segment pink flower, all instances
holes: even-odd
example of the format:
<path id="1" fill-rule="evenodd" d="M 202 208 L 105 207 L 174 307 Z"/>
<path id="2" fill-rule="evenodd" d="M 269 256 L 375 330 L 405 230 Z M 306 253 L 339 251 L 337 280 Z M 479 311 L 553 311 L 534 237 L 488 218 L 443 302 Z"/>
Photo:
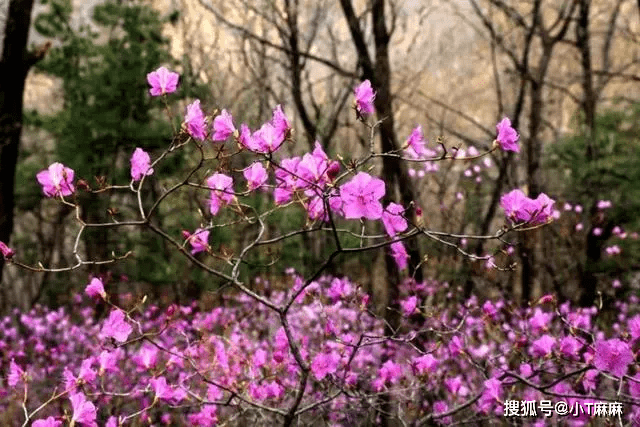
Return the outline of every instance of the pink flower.
<path id="1" fill-rule="evenodd" d="M 343 211 L 346 219 L 357 219 L 363 217 L 369 219 L 378 219 L 382 217 L 383 210 L 380 200 L 385 194 L 385 184 L 381 179 L 375 178 L 364 172 L 359 172 L 354 178 L 340 187 L 340 193 L 343 203 Z"/>
<path id="2" fill-rule="evenodd" d="M 255 162 L 249 167 L 244 170 L 243 174 L 247 182 L 249 191 L 252 191 L 261 187 L 265 184 L 268 178 L 268 175 L 266 170 L 262 164 L 258 162 Z"/>
<path id="3" fill-rule="evenodd" d="M 6 260 L 7 259 L 11 259 L 14 255 L 15 253 L 13 249 L 8 247 L 4 242 L 0 241 L 0 251 Z"/>
<path id="4" fill-rule="evenodd" d="M 355 106 L 357 114 L 362 117 L 367 116 L 373 114 L 375 110 L 374 107 L 373 102 L 375 98 L 375 93 L 372 88 L 371 84 L 369 80 L 365 80 L 359 85 L 354 89 L 355 95 Z"/>
<path id="5" fill-rule="evenodd" d="M 575 360 L 579 360 L 580 356 L 580 351 L 583 346 L 581 342 L 577 339 L 572 336 L 565 336 L 560 342 L 560 351 L 566 358 Z"/>
<path id="6" fill-rule="evenodd" d="M 277 105 L 273 111 L 273 114 L 271 122 L 277 133 L 282 135 L 282 138 L 285 139 L 288 137 L 292 129 L 289 120 L 283 111 L 281 105 Z"/>
<path id="7" fill-rule="evenodd" d="M 534 201 L 532 209 L 531 216 L 528 221 L 532 224 L 536 225 L 545 223 L 554 217 L 554 211 L 553 207 L 556 202 L 550 198 L 544 193 L 540 193 Z"/>
<path id="8" fill-rule="evenodd" d="M 511 127 L 511 123 L 510 119 L 505 117 L 502 121 L 497 124 L 496 128 L 498 134 L 496 139 L 501 149 L 505 151 L 512 151 L 517 153 L 521 150 L 517 143 L 519 138 L 517 131 Z"/>
<path id="9" fill-rule="evenodd" d="M 533 314 L 529 320 L 529 324 L 534 332 L 539 332 L 546 329 L 550 324 L 554 316 L 554 314 L 542 311 L 539 307 L 536 307 Z"/>
<path id="10" fill-rule="evenodd" d="M 206 132 L 205 117 L 203 112 L 200 106 L 200 100 L 195 100 L 194 102 L 187 106 L 186 110 L 185 119 L 186 128 L 188 133 L 194 138 L 198 140 L 203 141 L 206 137 Z"/>
<path id="11" fill-rule="evenodd" d="M 158 354 L 159 350 L 154 346 L 150 344 L 145 343 L 134 357 L 135 362 L 137 363 L 139 367 L 147 370 L 153 368 L 157 364 L 158 360 Z"/>
<path id="12" fill-rule="evenodd" d="M 640 398 L 640 373 L 636 373 L 633 378 L 633 380 L 629 381 L 629 391 L 631 396 L 636 399 Z"/>
<path id="13" fill-rule="evenodd" d="M 479 401 L 478 404 L 480 411 L 486 414 L 488 414 L 490 410 L 494 405 L 503 403 L 502 394 L 502 384 L 500 380 L 496 378 L 491 378 L 491 379 L 484 381 L 484 389 Z"/>
<path id="14" fill-rule="evenodd" d="M 10 363 L 9 369 L 9 373 L 7 379 L 8 385 L 11 387 L 15 387 L 19 382 L 23 381 L 25 372 L 20 366 L 15 363 L 13 358 Z"/>
<path id="15" fill-rule="evenodd" d="M 440 417 L 439 415 L 449 412 L 449 405 L 444 401 L 436 401 L 433 405 L 433 411 L 434 415 L 438 416 L 436 420 L 440 424 L 447 425 L 451 424 L 452 420 L 451 416 Z"/>
<path id="16" fill-rule="evenodd" d="M 193 234 L 189 234 L 187 231 L 183 231 L 183 236 L 188 240 L 192 247 L 191 254 L 194 255 L 197 253 L 204 252 L 208 250 L 209 244 L 208 246 L 209 231 L 198 228 Z"/>
<path id="17" fill-rule="evenodd" d="M 267 353 L 264 349 L 259 349 L 254 352 L 252 359 L 252 367 L 257 370 L 261 368 L 266 364 L 267 360 Z"/>
<path id="18" fill-rule="evenodd" d="M 53 417 L 51 416 L 47 418 L 35 420 L 32 425 L 32 427 L 58 427 L 62 425 L 62 421 L 58 421 Z"/>
<path id="19" fill-rule="evenodd" d="M 173 389 L 167 385 L 166 377 L 162 376 L 156 378 L 152 378 L 149 382 L 151 385 L 157 398 L 160 399 L 170 401 L 173 399 L 174 395 Z"/>
<path id="20" fill-rule="evenodd" d="M 278 188 L 274 189 L 273 196 L 274 194 L 274 200 L 276 205 L 282 205 L 290 201 L 293 195 L 293 191 L 292 191 L 288 189 L 278 187 Z"/>
<path id="21" fill-rule="evenodd" d="M 607 200 L 599 200 L 597 203 L 597 209 L 602 210 L 607 209 L 612 207 L 612 205 L 611 201 Z"/>
<path id="22" fill-rule="evenodd" d="M 323 380 L 327 375 L 335 373 L 337 371 L 340 361 L 340 357 L 336 354 L 332 352 L 328 353 L 320 353 L 315 356 L 311 364 L 311 370 L 315 377 L 319 380 Z"/>
<path id="23" fill-rule="evenodd" d="M 416 375 L 424 375 L 428 373 L 434 373 L 438 365 L 438 361 L 430 354 L 426 354 L 421 356 L 414 359 L 412 363 L 412 367 Z"/>
<path id="24" fill-rule="evenodd" d="M 402 310 L 403 315 L 406 317 L 411 316 L 415 312 L 418 305 L 418 300 L 417 296 L 414 295 L 407 298 L 401 301 L 400 302 L 400 306 Z"/>
<path id="25" fill-rule="evenodd" d="M 93 382 L 97 376 L 97 373 L 92 367 L 94 360 L 92 356 L 82 361 L 80 371 L 78 375 L 78 379 L 83 381 L 86 383 L 93 383 Z"/>
<path id="26" fill-rule="evenodd" d="M 110 315 L 104 323 L 101 332 L 104 337 L 108 338 L 112 337 L 117 341 L 121 343 L 125 342 L 132 331 L 132 327 L 125 321 L 125 316 L 124 311 L 117 309 L 111 311 Z"/>
<path id="27" fill-rule="evenodd" d="M 166 67 L 160 67 L 155 71 L 147 74 L 147 80 L 151 88 L 149 93 L 153 96 L 158 96 L 175 92 L 176 91 L 179 77 L 178 73 L 170 72 Z"/>
<path id="28" fill-rule="evenodd" d="M 107 294 L 106 294 L 102 280 L 94 277 L 86 287 L 84 292 L 90 297 L 96 297 L 100 296 L 101 298 L 106 299 Z"/>
<path id="29" fill-rule="evenodd" d="M 633 341 L 640 339 L 640 315 L 637 315 L 628 320 L 628 329 Z"/>
<path id="30" fill-rule="evenodd" d="M 605 248 L 605 252 L 609 255 L 611 256 L 620 254 L 621 252 L 621 250 L 619 246 L 617 245 L 612 245 L 614 246 L 607 247 Z"/>
<path id="31" fill-rule="evenodd" d="M 337 167 L 339 172 L 339 164 L 336 165 L 336 162 L 330 162 L 320 143 L 316 140 L 315 147 L 312 153 L 306 153 L 301 160 L 296 166 L 296 173 L 301 178 L 297 182 L 298 188 L 308 188 L 314 185 L 314 184 L 324 188 L 325 185 L 330 182 L 332 178 L 329 175 L 330 169 Z"/>
<path id="32" fill-rule="evenodd" d="M 211 137 L 215 141 L 223 141 L 225 140 L 236 131 L 236 129 L 233 123 L 233 119 L 231 115 L 224 108 L 220 114 L 214 119 L 213 124 L 214 135 Z"/>
<path id="33" fill-rule="evenodd" d="M 383 212 L 381 217 L 384 227 L 386 231 L 389 236 L 394 237 L 398 233 L 404 232 L 408 226 L 406 219 L 402 216 L 404 212 L 404 208 L 400 205 L 395 203 L 390 203 Z"/>
<path id="34" fill-rule="evenodd" d="M 425 158 L 427 154 L 427 151 L 425 147 L 425 142 L 423 134 L 422 128 L 419 124 L 412 132 L 406 142 L 405 151 L 411 158 L 416 159 Z"/>
<path id="35" fill-rule="evenodd" d="M 500 204 L 505 211 L 506 216 L 514 222 L 522 222 L 526 221 L 527 215 L 525 211 L 528 205 L 529 200 L 521 190 L 517 189 L 503 195 L 501 198 Z"/>
<path id="36" fill-rule="evenodd" d="M 82 393 L 76 393 L 69 396 L 73 410 L 72 422 L 76 422 L 82 425 L 97 426 L 96 420 L 97 414 L 94 404 L 86 399 L 86 396 Z"/>
<path id="37" fill-rule="evenodd" d="M 409 256 L 403 243 L 399 241 L 390 245 L 391 250 L 391 254 L 400 270 L 404 270 L 408 266 L 408 262 Z"/>
<path id="38" fill-rule="evenodd" d="M 101 377 L 105 372 L 117 372 L 118 352 L 116 351 L 110 352 L 106 350 L 103 350 L 98 357 L 99 370 L 98 373 Z"/>
<path id="39" fill-rule="evenodd" d="M 207 186 L 212 189 L 210 196 L 210 211 L 212 215 L 217 215 L 218 212 L 222 203 L 227 204 L 231 203 L 234 199 L 233 188 L 233 179 L 229 176 L 220 173 L 216 173 L 207 179 Z"/>
<path id="40" fill-rule="evenodd" d="M 595 344 L 594 366 L 601 371 L 608 371 L 619 377 L 626 375 L 629 366 L 634 360 L 633 354 L 628 344 L 618 339 L 611 339 L 609 340 L 598 340 Z"/>
<path id="41" fill-rule="evenodd" d="M 252 151 L 265 154 L 268 153 L 272 153 L 278 150 L 284 141 L 284 134 L 282 133 L 282 129 L 276 129 L 271 123 L 267 122 L 258 130 L 252 135 L 254 149 Z"/>
<path id="42" fill-rule="evenodd" d="M 328 221 L 328 213 L 326 212 L 325 205 L 323 198 L 319 196 L 314 196 L 309 198 L 305 204 L 309 219 L 314 220 Z"/>
<path id="43" fill-rule="evenodd" d="M 537 357 L 545 357 L 551 355 L 556 343 L 556 339 L 548 335 L 543 335 L 542 337 L 532 342 L 530 352 L 532 356 Z"/>
<path id="44" fill-rule="evenodd" d="M 395 363 L 391 360 L 387 360 L 382 366 L 378 372 L 379 378 L 388 384 L 395 384 L 403 375 L 403 371 L 400 365 Z"/>
<path id="45" fill-rule="evenodd" d="M 237 138 L 237 142 L 238 142 L 240 146 L 251 151 L 257 151 L 258 149 L 253 140 L 253 137 L 250 129 L 247 125 L 243 123 L 240 128 L 240 132 Z"/>
<path id="46" fill-rule="evenodd" d="M 213 426 L 217 424 L 217 407 L 214 405 L 208 404 L 203 406 L 199 413 L 192 414 L 188 415 L 189 425 L 193 426 L 197 426 L 206 427 Z"/>
<path id="47" fill-rule="evenodd" d="M 584 377 L 582 383 L 585 390 L 585 391 L 590 392 L 595 390 L 597 385 L 596 381 L 599 374 L 600 373 L 596 370 L 591 370 L 587 371 L 584 375 Z"/>
<path id="48" fill-rule="evenodd" d="M 149 154 L 140 148 L 136 148 L 130 160 L 131 168 L 131 176 L 134 181 L 140 181 L 144 175 L 148 176 L 153 174 L 154 170 L 150 166 L 151 162 Z"/>
<path id="49" fill-rule="evenodd" d="M 490 301 L 488 300 L 483 304 L 482 309 L 483 313 L 493 320 L 495 320 L 497 316 L 498 312 L 496 306 Z"/>
<path id="50" fill-rule="evenodd" d="M 74 175 L 74 171 L 60 163 L 57 162 L 50 165 L 48 169 L 42 171 L 37 174 L 37 181 L 41 184 L 44 193 L 47 197 L 64 196 L 68 196 L 74 193 L 75 189 L 73 183 Z"/>
<path id="51" fill-rule="evenodd" d="M 553 206 L 555 202 L 542 192 L 535 200 L 528 198 L 520 189 L 515 189 L 501 197 L 500 203 L 504 210 L 507 217 L 514 223 L 529 223 L 533 225 L 543 224 L 550 220 L 553 216 Z"/>

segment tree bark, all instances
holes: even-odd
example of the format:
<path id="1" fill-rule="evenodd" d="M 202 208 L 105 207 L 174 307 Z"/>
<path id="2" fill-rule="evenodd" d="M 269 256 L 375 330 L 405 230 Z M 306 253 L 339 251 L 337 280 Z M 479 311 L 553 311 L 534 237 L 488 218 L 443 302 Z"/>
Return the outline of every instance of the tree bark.
<path id="1" fill-rule="evenodd" d="M 23 95 L 26 77 L 30 67 L 46 54 L 46 48 L 34 53 L 27 52 L 27 42 L 33 4 L 33 0 L 12 0 L 9 5 L 2 57 L 0 61 L 0 241 L 9 244 L 13 229 L 14 219 L 13 213 L 15 190 L 15 176 L 23 122 Z M 5 260 L 0 256 L 0 284 Z"/>

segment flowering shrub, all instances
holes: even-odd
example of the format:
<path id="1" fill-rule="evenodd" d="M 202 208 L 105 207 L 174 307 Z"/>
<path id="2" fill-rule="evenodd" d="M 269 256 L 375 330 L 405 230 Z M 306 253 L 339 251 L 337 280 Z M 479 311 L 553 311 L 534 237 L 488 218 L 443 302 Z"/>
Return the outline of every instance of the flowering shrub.
<path id="1" fill-rule="evenodd" d="M 23 425 L 58 425 L 63 419 L 73 425 L 126 425 L 142 422 L 172 425 L 255 424 L 330 423 L 335 425 L 376 424 L 384 414 L 410 424 L 465 422 L 486 416 L 512 415 L 514 407 L 502 405 L 507 401 L 528 401 L 551 397 L 577 402 L 614 401 L 626 403 L 625 420 L 635 418 L 640 395 L 633 354 L 640 329 L 628 306 L 619 304 L 620 318 L 611 330 L 601 330 L 596 323 L 597 310 L 574 309 L 547 295 L 534 308 L 518 309 L 509 301 L 479 302 L 474 297 L 460 305 L 442 304 L 453 296 L 447 284 L 405 279 L 397 302 L 398 324 L 386 322 L 369 312 L 369 295 L 349 279 L 323 276 L 324 270 L 335 255 L 385 248 L 402 271 L 411 267 L 403 240 L 420 235 L 457 248 L 463 255 L 495 265 L 492 255 L 472 255 L 461 249 L 463 236 L 433 233 L 408 215 L 411 208 L 419 218 L 421 209 L 381 201 L 387 193 L 385 182 L 362 169 L 375 158 L 390 155 L 432 166 L 443 160 L 474 159 L 488 153 L 458 150 L 454 156 L 428 148 L 419 126 L 413 129 L 402 154 L 369 152 L 348 162 L 330 159 L 318 142 L 312 152 L 286 159 L 277 152 L 293 136 L 290 122 L 280 105 L 274 108 L 272 118 L 253 133 L 245 123 L 237 130 L 231 114 L 224 110 L 210 123 L 197 99 L 187 106 L 181 134 L 157 159 L 137 148 L 131 159 L 131 184 L 99 188 L 132 191 L 139 205 L 129 218 L 106 224 L 86 224 L 76 215 L 80 228 L 142 226 L 158 234 L 201 269 L 235 288 L 224 294 L 224 304 L 211 310 L 172 306 L 164 311 L 143 302 L 128 308 L 105 290 L 103 280 L 92 277 L 84 292 L 95 304 L 104 304 L 106 318 L 101 318 L 90 304 L 71 313 L 39 307 L 28 313 L 4 318 L 0 330 L 1 368 L 6 372 L 1 387 L 3 410 L 13 422 L 21 413 Z M 331 231 L 336 250 L 306 279 L 292 272 L 280 283 L 242 279 L 239 268 L 258 248 L 288 240 L 288 234 L 265 238 L 265 223 L 272 211 L 301 206 L 310 223 L 297 233 Z M 199 189 L 210 214 L 193 232 L 171 235 L 149 220 L 158 206 L 184 184 Z M 503 243 L 506 233 L 541 226 L 555 219 L 554 201 L 542 193 L 534 201 L 517 188 L 500 199 L 506 215 L 506 225 L 493 236 L 473 236 Z M 191 146 L 199 160 L 186 179 L 165 191 L 149 209 L 140 202 L 146 179 L 154 179 L 154 167 L 173 151 Z M 45 194 L 77 209 L 73 170 L 57 162 L 37 175 Z M 208 236 L 213 227 L 231 227 L 240 224 L 254 227 L 246 245 L 236 254 L 212 247 Z M 366 117 L 374 112 L 375 91 L 367 80 L 354 89 L 356 113 L 367 127 Z M 177 74 L 160 69 L 148 75 L 152 96 L 166 96 L 177 89 Z M 518 135 L 507 118 L 498 124 L 494 149 L 518 152 Z M 273 196 L 273 206 L 262 214 L 243 201 L 257 189 Z M 227 158 L 243 152 L 256 157 L 240 176 L 228 167 Z M 206 157 L 205 148 L 233 137 L 239 151 Z M 375 221 L 387 234 L 366 236 L 364 226 L 357 234 L 349 222 Z M 67 270 L 94 263 L 108 264 L 128 257 L 130 253 L 105 260 L 84 260 L 78 250 L 79 237 L 73 251 L 78 262 Z M 19 254 L 0 241 L 3 257 L 16 265 L 38 271 L 48 270 L 21 264 Z M 205 163 L 213 173 L 199 181 L 194 178 Z M 346 236 L 359 238 L 359 246 L 347 246 Z M 588 421 L 576 415 L 575 424 Z M 460 246 L 446 239 L 460 239 Z M 394 410 L 385 409 L 393 401 Z"/>
<path id="2" fill-rule="evenodd" d="M 348 279 L 323 276 L 305 288 L 303 278 L 292 272 L 281 283 L 257 282 L 256 286 L 269 293 L 274 304 L 284 304 L 296 297 L 288 317 L 289 333 L 284 330 L 277 313 L 240 292 L 226 297 L 223 306 L 201 311 L 196 304 L 162 310 L 152 304 L 143 311 L 114 309 L 106 321 L 96 319 L 93 302 L 79 295 L 75 298 L 82 307 L 73 312 L 36 307 L 30 312 L 0 320 L 0 345 L 3 349 L 3 366 L 9 365 L 9 374 L 0 394 L 1 412 L 18 417 L 23 403 L 34 419 L 62 421 L 64 413 L 81 425 L 92 425 L 97 419 L 110 425 L 128 425 L 135 419 L 167 425 L 211 425 L 212 421 L 248 425 L 261 418 L 266 424 L 277 423 L 299 397 L 299 379 L 305 375 L 309 378 L 295 414 L 302 424 L 320 419 L 333 424 L 352 425 L 375 419 L 380 397 L 383 392 L 392 393 L 404 423 L 435 421 L 444 424 L 505 415 L 505 400 L 563 399 L 571 404 L 599 401 L 624 403 L 624 420 L 640 417 L 640 375 L 633 366 L 633 352 L 638 349 L 640 316 L 630 310 L 630 304 L 618 303 L 619 315 L 610 332 L 597 328 L 598 310 L 573 308 L 567 303 L 558 305 L 552 297 L 543 297 L 535 307 L 520 310 L 505 300 L 480 302 L 474 297 L 460 305 L 432 314 L 433 307 L 418 302 L 429 298 L 440 302 L 452 291 L 446 283 L 405 281 L 401 293 L 403 312 L 401 324 L 390 341 L 385 334 L 383 322 L 367 310 L 368 295 Z M 585 425 L 589 417 L 569 418 L 574 425 Z M 299 343 L 293 352 L 289 342 L 289 334 Z M 541 418 L 537 425 L 547 425 L 551 421 Z M 50 399 L 56 403 L 41 408 Z"/>

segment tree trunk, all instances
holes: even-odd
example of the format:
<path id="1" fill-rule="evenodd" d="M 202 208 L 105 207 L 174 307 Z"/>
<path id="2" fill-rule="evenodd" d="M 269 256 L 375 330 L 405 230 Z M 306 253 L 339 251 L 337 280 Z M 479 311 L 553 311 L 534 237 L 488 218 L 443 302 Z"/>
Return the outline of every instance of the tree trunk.
<path id="1" fill-rule="evenodd" d="M 27 41 L 30 25 L 33 0 L 11 0 L 9 6 L 6 24 L 2 59 L 0 59 L 0 241 L 8 244 L 13 230 L 14 219 L 13 215 L 15 187 L 15 177 L 19 146 L 22 128 L 23 93 L 28 70 L 44 53 L 34 55 L 27 52 Z M 0 256 L 0 284 L 5 260 Z"/>

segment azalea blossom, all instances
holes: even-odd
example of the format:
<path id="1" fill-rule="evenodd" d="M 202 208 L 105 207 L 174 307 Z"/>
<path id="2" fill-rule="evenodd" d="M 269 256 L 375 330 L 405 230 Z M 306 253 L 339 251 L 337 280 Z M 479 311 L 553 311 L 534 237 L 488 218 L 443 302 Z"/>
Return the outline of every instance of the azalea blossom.
<path id="1" fill-rule="evenodd" d="M 217 215 L 222 204 L 228 204 L 232 202 L 235 197 L 233 193 L 233 181 L 232 177 L 219 173 L 215 173 L 207 179 L 207 186 L 212 189 L 210 196 L 210 211 L 212 215 Z"/>
<path id="2" fill-rule="evenodd" d="M 403 316 L 408 317 L 415 313 L 418 305 L 418 297 L 414 295 L 411 296 L 401 301 L 400 302 L 400 306 L 402 310 Z"/>
<path id="3" fill-rule="evenodd" d="M 39 183 L 41 184 L 44 194 L 49 197 L 62 196 L 69 196 L 75 192 L 75 188 L 73 183 L 74 177 L 74 171 L 60 163 L 57 162 L 50 165 L 49 168 L 38 173 L 36 177 Z"/>
<path id="4" fill-rule="evenodd" d="M 217 412 L 217 407 L 214 405 L 208 404 L 204 405 L 200 411 L 194 414 L 189 414 L 188 417 L 189 425 L 194 426 L 207 427 L 216 425 L 218 423 Z"/>
<path id="5" fill-rule="evenodd" d="M 406 142 L 405 149 L 406 152 L 411 158 L 416 159 L 425 158 L 428 153 L 425 146 L 425 142 L 423 134 L 422 128 L 419 124 L 412 132 Z"/>
<path id="6" fill-rule="evenodd" d="M 382 214 L 381 220 L 382 220 L 385 230 L 389 236 L 394 237 L 398 233 L 404 232 L 408 226 L 406 219 L 403 217 L 404 209 L 401 205 L 394 203 L 390 203 L 385 209 Z"/>
<path id="7" fill-rule="evenodd" d="M 374 113 L 375 109 L 373 103 L 375 97 L 375 93 L 372 88 L 370 80 L 365 80 L 355 88 L 354 92 L 355 94 L 355 106 L 357 114 L 362 117 L 370 115 Z"/>
<path id="8" fill-rule="evenodd" d="M 78 393 L 70 395 L 69 399 L 71 403 L 73 411 L 72 422 L 76 422 L 84 426 L 97 426 L 96 420 L 97 414 L 96 408 L 94 404 L 86 399 L 86 396 L 82 393 Z"/>
<path id="9" fill-rule="evenodd" d="M 134 181 L 140 181 L 144 175 L 148 176 L 153 174 L 154 170 L 150 166 L 151 162 L 149 154 L 139 147 L 135 149 L 135 150 L 130 160 L 131 168 L 131 176 Z"/>
<path id="10" fill-rule="evenodd" d="M 288 118 L 283 111 L 281 105 L 277 105 L 273 111 L 273 114 L 271 122 L 274 128 L 279 135 L 282 135 L 283 140 L 289 137 L 292 129 L 291 125 Z"/>
<path id="11" fill-rule="evenodd" d="M 106 338 L 112 337 L 117 341 L 121 343 L 125 342 L 133 329 L 125 320 L 125 316 L 124 311 L 117 309 L 111 311 L 110 316 L 104 321 L 101 333 Z"/>
<path id="12" fill-rule="evenodd" d="M 520 189 L 515 189 L 501 197 L 500 203 L 505 211 L 507 217 L 514 223 L 529 223 L 533 225 L 543 224 L 553 218 L 553 206 L 555 202 L 542 192 L 535 200 L 528 198 Z"/>
<path id="13" fill-rule="evenodd" d="M 172 93 L 176 91 L 179 77 L 179 73 L 171 72 L 166 67 L 161 67 L 156 70 L 147 74 L 147 81 L 151 87 L 150 92 L 151 96 L 158 96 Z"/>
<path id="14" fill-rule="evenodd" d="M 411 365 L 415 375 L 424 375 L 428 373 L 434 373 L 438 365 L 438 362 L 432 354 L 426 354 L 421 356 L 414 359 Z"/>
<path id="15" fill-rule="evenodd" d="M 495 378 L 491 378 L 484 381 L 484 389 L 482 394 L 478 403 L 479 410 L 484 413 L 488 414 L 491 408 L 497 404 L 499 405 L 503 403 L 502 392 L 502 383 L 499 379 Z"/>
<path id="16" fill-rule="evenodd" d="M 14 250 L 4 243 L 5 242 L 0 241 L 0 251 L 6 260 L 7 259 L 11 259 L 15 254 Z"/>
<path id="17" fill-rule="evenodd" d="M 32 427 L 58 427 L 62 426 L 62 421 L 57 421 L 54 417 L 50 416 L 48 418 L 35 420 L 32 425 Z"/>
<path id="18" fill-rule="evenodd" d="M 327 375 L 335 373 L 337 371 L 340 361 L 340 357 L 336 354 L 332 352 L 327 353 L 320 353 L 315 356 L 311 364 L 311 370 L 315 377 L 319 380 L 323 380 Z"/>
<path id="19" fill-rule="evenodd" d="M 102 280 L 98 278 L 94 277 L 86 287 L 84 292 L 90 297 L 100 297 L 106 299 L 107 294 L 106 294 Z"/>
<path id="20" fill-rule="evenodd" d="M 627 343 L 619 339 L 611 339 L 609 340 L 598 340 L 595 344 L 595 350 L 594 365 L 598 370 L 612 373 L 617 376 L 621 377 L 626 375 L 629 366 L 634 360 L 633 352 Z"/>
<path id="21" fill-rule="evenodd" d="M 185 121 L 186 129 L 189 135 L 198 140 L 203 141 L 206 137 L 206 132 L 205 117 L 203 112 L 200 106 L 200 100 L 196 100 L 192 103 L 186 107 Z"/>
<path id="22" fill-rule="evenodd" d="M 106 372 L 117 372 L 117 364 L 119 360 L 119 354 L 118 350 L 110 352 L 106 350 L 103 350 L 98 357 L 98 364 L 99 366 L 98 371 L 98 375 L 102 376 Z"/>
<path id="23" fill-rule="evenodd" d="M 198 228 L 192 235 L 187 231 L 183 231 L 183 237 L 188 240 L 192 247 L 191 254 L 194 255 L 198 253 L 207 251 L 209 247 L 208 243 L 209 235 L 209 231 Z"/>
<path id="24" fill-rule="evenodd" d="M 223 141 L 226 139 L 236 131 L 231 114 L 228 113 L 226 109 L 223 109 L 221 113 L 214 119 L 213 123 L 213 127 L 214 133 L 211 140 L 218 141 Z"/>
<path id="25" fill-rule="evenodd" d="M 556 339 L 548 334 L 545 334 L 540 338 L 532 342 L 530 352 L 532 356 L 537 357 L 545 357 L 550 356 L 556 344 Z"/>
<path id="26" fill-rule="evenodd" d="M 284 141 L 284 134 L 282 133 L 282 129 L 276 129 L 272 123 L 267 122 L 251 136 L 253 140 L 251 145 L 254 147 L 253 151 L 263 154 L 272 153 L 278 150 Z"/>
<path id="27" fill-rule="evenodd" d="M 511 151 L 519 153 L 520 149 L 519 145 L 517 143 L 519 139 L 519 135 L 515 129 L 511 127 L 511 123 L 510 119 L 505 117 L 504 119 L 497 124 L 496 128 L 497 132 L 497 136 L 496 140 L 501 149 L 505 151 Z"/>
<path id="28" fill-rule="evenodd" d="M 258 162 L 254 162 L 251 166 L 247 168 L 243 171 L 243 175 L 247 181 L 249 191 L 252 191 L 261 187 L 265 184 L 268 179 L 268 175 L 266 170 L 262 164 Z"/>
<path id="29" fill-rule="evenodd" d="M 343 204 L 342 208 L 346 219 L 357 219 L 363 217 L 369 219 L 381 219 L 383 210 L 380 200 L 385 194 L 385 184 L 381 179 L 375 178 L 364 172 L 359 172 L 354 178 L 340 187 L 340 194 Z"/>
<path id="30" fill-rule="evenodd" d="M 156 378 L 152 378 L 149 382 L 153 389 L 155 394 L 156 398 L 168 401 L 173 401 L 175 394 L 173 389 L 168 385 L 165 376 L 161 376 Z"/>
<path id="31" fill-rule="evenodd" d="M 403 243 L 400 241 L 390 244 L 391 254 L 400 270 L 404 270 L 408 266 L 408 262 L 409 256 Z"/>
<path id="32" fill-rule="evenodd" d="M 282 110 L 282 108 L 279 104 L 274 110 L 272 120 L 263 124 L 260 129 L 252 134 L 250 128 L 245 124 L 241 124 L 240 132 L 237 138 L 238 143 L 244 148 L 256 153 L 263 154 L 272 153 L 278 150 L 289 136 L 291 132 L 291 126 L 288 119 Z"/>
<path id="33" fill-rule="evenodd" d="M 9 366 L 9 373 L 7 379 L 8 385 L 11 387 L 15 387 L 19 382 L 23 381 L 25 372 L 17 363 L 12 359 Z"/>

